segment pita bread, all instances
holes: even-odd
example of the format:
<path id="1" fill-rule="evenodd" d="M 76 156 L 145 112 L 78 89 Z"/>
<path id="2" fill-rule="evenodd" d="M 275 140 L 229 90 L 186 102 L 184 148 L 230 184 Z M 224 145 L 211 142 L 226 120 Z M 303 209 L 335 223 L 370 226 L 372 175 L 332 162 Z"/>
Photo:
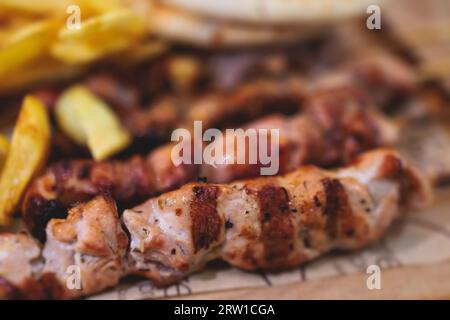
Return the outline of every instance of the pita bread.
<path id="1" fill-rule="evenodd" d="M 374 0 L 346 0 L 342 1 L 328 0 L 193 0 L 159 0 L 163 3 L 167 4 L 202 15 L 215 18 L 263 24 L 303 24 L 318 23 L 326 21 L 334 21 L 355 16 L 365 15 L 368 5 L 380 3 L 380 1 Z"/>
<path id="2" fill-rule="evenodd" d="M 146 19 L 152 32 L 160 37 L 174 41 L 208 47 L 229 47 L 245 45 L 258 45 L 270 43 L 280 43 L 307 37 L 322 31 L 324 31 L 316 28 L 303 28 L 259 27 L 251 25 L 244 25 L 205 18 L 166 6 L 153 4 L 147 7 Z M 142 14 L 143 6 L 137 6 Z"/>

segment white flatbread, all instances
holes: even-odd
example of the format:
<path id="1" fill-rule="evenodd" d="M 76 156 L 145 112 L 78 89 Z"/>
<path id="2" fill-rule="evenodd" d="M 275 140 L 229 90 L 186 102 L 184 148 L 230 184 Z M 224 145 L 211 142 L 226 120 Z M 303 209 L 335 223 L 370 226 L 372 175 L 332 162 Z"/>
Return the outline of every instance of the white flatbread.
<path id="1" fill-rule="evenodd" d="M 263 24 L 305 24 L 322 22 L 327 21 L 334 21 L 360 15 L 364 15 L 369 5 L 374 4 L 378 4 L 382 1 L 374 0 L 158 0 L 162 3 L 167 4 L 202 15 L 216 18 Z"/>
<path id="2" fill-rule="evenodd" d="M 154 4 L 147 7 L 146 19 L 152 32 L 164 39 L 206 47 L 229 47 L 247 45 L 247 46 L 264 44 L 285 42 L 311 36 L 320 32 L 325 31 L 325 28 L 300 27 L 294 28 L 279 27 L 269 26 L 269 27 L 240 24 L 229 22 L 219 21 L 215 19 L 204 18 L 184 11 L 161 5 Z M 143 14 L 143 7 L 139 7 L 140 13 Z"/>

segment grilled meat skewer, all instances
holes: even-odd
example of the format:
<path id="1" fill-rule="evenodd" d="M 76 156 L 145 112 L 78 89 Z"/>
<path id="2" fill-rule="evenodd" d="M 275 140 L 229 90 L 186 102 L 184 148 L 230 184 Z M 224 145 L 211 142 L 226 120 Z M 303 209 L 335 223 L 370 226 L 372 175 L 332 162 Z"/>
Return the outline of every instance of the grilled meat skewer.
<path id="1" fill-rule="evenodd" d="M 416 78 L 411 68 L 396 57 L 385 52 L 381 52 L 353 61 L 343 62 L 341 66 L 336 66 L 334 71 L 323 74 L 305 74 L 288 63 L 289 58 L 280 53 L 266 56 L 242 54 L 211 58 L 219 69 L 209 82 L 219 83 L 197 94 L 191 94 L 190 98 L 169 94 L 153 102 L 149 108 L 138 107 L 139 103 L 136 92 L 111 76 L 97 75 L 88 79 L 87 84 L 92 91 L 113 105 L 128 129 L 135 137 L 159 143 L 166 141 L 174 129 L 191 125 L 194 120 L 202 120 L 205 127 L 225 128 L 229 125 L 235 126 L 276 110 L 286 114 L 291 114 L 299 110 L 308 91 L 316 91 L 314 87 L 339 75 L 345 75 L 348 81 L 368 92 L 372 101 L 382 108 L 386 108 L 388 104 L 412 92 L 415 88 Z M 263 70 L 263 75 L 249 77 L 243 76 L 254 68 L 255 72 Z M 240 65 L 248 65 L 242 75 L 232 75 L 233 71 L 240 69 Z M 231 81 L 231 85 L 225 84 Z"/>
<path id="2" fill-rule="evenodd" d="M 128 239 L 121 226 L 114 201 L 108 197 L 100 196 L 91 201 L 80 205 L 72 209 L 66 219 L 53 219 L 47 226 L 47 241 L 42 250 L 32 238 L 23 234 L 0 234 L 0 299 L 14 298 L 31 299 L 51 298 L 64 299 L 75 298 L 96 293 L 116 285 L 123 274 L 123 263 L 128 245 Z"/>
<path id="3" fill-rule="evenodd" d="M 207 262 L 219 258 L 233 266 L 247 270 L 277 270 L 297 266 L 334 249 L 355 250 L 371 244 L 380 238 L 394 219 L 398 217 L 402 206 L 419 207 L 429 202 L 431 190 L 427 181 L 395 152 L 391 150 L 377 150 L 363 155 L 350 166 L 334 171 L 327 171 L 311 166 L 306 166 L 285 176 L 261 178 L 224 185 L 212 184 L 189 184 L 176 191 L 169 192 L 124 212 L 122 219 L 130 234 L 130 251 L 131 271 L 144 276 L 161 285 L 177 282 L 187 275 L 202 268 Z"/>
<path id="4" fill-rule="evenodd" d="M 110 193 L 121 206 L 130 206 L 147 198 L 176 188 L 196 180 L 201 172 L 215 182 L 227 182 L 237 179 L 253 177 L 259 174 L 259 165 L 239 165 L 221 166 L 216 169 L 208 165 L 182 164 L 178 167 L 171 161 L 172 143 L 151 151 L 146 157 L 136 156 L 124 161 L 111 161 L 99 163 L 91 160 L 74 160 L 59 162 L 49 167 L 44 175 L 34 181 L 27 192 L 23 205 L 22 214 L 27 225 L 34 235 L 42 239 L 46 223 L 52 218 L 64 216 L 65 209 L 80 201 L 85 201 L 100 193 Z M 345 85 L 318 91 L 308 99 L 302 112 L 291 118 L 280 116 L 261 120 L 248 125 L 248 127 L 275 127 L 280 129 L 280 173 L 291 171 L 306 163 L 316 164 L 322 166 L 339 165 L 351 159 L 360 152 L 380 146 L 390 145 L 395 137 L 395 130 L 390 123 L 374 111 L 365 95 L 356 88 Z"/>
<path id="5" fill-rule="evenodd" d="M 305 166 L 287 175 L 221 184 L 194 183 L 152 199 L 124 213 L 122 219 L 130 238 L 129 243 L 120 224 L 115 206 L 111 200 L 100 196 L 71 210 L 67 219 L 53 219 L 47 227 L 47 241 L 43 250 L 44 259 L 38 272 L 31 273 L 32 263 L 39 255 L 39 247 L 24 235 L 0 235 L 0 293 L 26 290 L 28 282 L 39 283 L 43 295 L 56 298 L 72 298 L 96 293 L 117 284 L 121 276 L 128 274 L 139 274 L 162 286 L 179 281 L 187 275 L 199 270 L 209 261 L 219 258 L 233 266 L 247 270 L 279 270 L 296 266 L 318 257 L 333 249 L 356 250 L 377 241 L 405 207 L 414 208 L 427 205 L 431 199 L 431 190 L 428 182 L 396 152 L 388 149 L 379 149 L 362 155 L 350 166 L 334 171 L 328 171 L 311 166 Z M 70 275 L 66 272 L 69 266 L 80 267 L 82 287 L 69 289 L 67 285 Z M 29 250 L 11 250 L 9 243 L 20 242 Z"/>
<path id="6" fill-rule="evenodd" d="M 343 75 L 356 87 L 362 88 L 376 104 L 379 108 L 388 109 L 412 93 L 416 84 L 416 77 L 411 67 L 396 57 L 386 52 L 369 53 L 363 58 L 351 58 L 331 65 L 332 71 L 324 72 L 320 65 L 316 65 L 316 71 L 310 72 L 305 70 L 314 67 L 289 62 L 300 58 L 296 53 L 288 55 L 282 51 L 273 54 L 263 55 L 254 53 L 228 54 L 220 54 L 201 64 L 206 66 L 197 72 L 210 74 L 203 81 L 209 85 L 196 87 L 187 94 L 181 94 L 175 90 L 158 90 L 164 93 L 148 99 L 142 99 L 143 93 L 137 88 L 140 84 L 151 91 L 160 86 L 157 81 L 167 82 L 170 66 L 180 57 L 169 57 L 161 62 L 157 62 L 150 68 L 149 75 L 136 83 L 115 74 L 105 73 L 94 74 L 83 82 L 91 91 L 111 105 L 121 119 L 123 124 L 135 138 L 133 146 L 129 151 L 141 150 L 146 151 L 168 141 L 172 131 L 177 128 L 191 126 L 193 120 L 202 120 L 205 127 L 225 128 L 228 126 L 235 127 L 256 118 L 275 111 L 287 114 L 292 114 L 299 110 L 305 97 L 316 90 L 316 86 Z M 56 104 L 60 90 L 44 89 L 34 93 L 43 99 L 51 107 Z M 196 65 L 200 64 L 198 55 L 188 55 L 181 60 L 194 60 Z M 72 154 L 80 151 L 75 148 Z"/>

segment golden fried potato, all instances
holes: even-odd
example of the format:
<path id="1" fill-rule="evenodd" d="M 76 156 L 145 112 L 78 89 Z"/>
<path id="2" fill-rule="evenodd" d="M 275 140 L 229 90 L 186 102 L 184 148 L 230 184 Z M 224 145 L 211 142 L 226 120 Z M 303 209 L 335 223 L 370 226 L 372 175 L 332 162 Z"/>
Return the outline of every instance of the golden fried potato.
<path id="1" fill-rule="evenodd" d="M 87 145 L 95 160 L 103 160 L 120 151 L 128 146 L 131 140 L 128 132 L 124 129 L 115 113 L 102 101 L 92 94 L 89 90 L 82 86 L 76 86 L 64 91 L 57 103 L 56 112 L 56 118 L 58 124 L 64 132 L 76 142 L 82 145 Z"/>
<path id="2" fill-rule="evenodd" d="M 20 29 L 7 39 L 5 46 L 0 51 L 0 79 L 4 79 L 24 65 L 38 58 L 47 52 L 51 42 L 55 39 L 58 24 L 53 20 L 45 20 L 47 21 L 37 22 L 26 26 Z"/>
<path id="3" fill-rule="evenodd" d="M 25 0 L 0 0 L 0 10 L 7 12 L 20 13 L 37 16 L 59 15 L 60 16 L 67 15 L 67 8 L 72 5 L 78 5 L 80 8 L 83 16 L 89 16 L 93 15 L 121 9 L 122 7 L 119 0 L 41 0 L 37 1 Z"/>
<path id="4" fill-rule="evenodd" d="M 3 167 L 4 162 L 6 158 L 7 153 L 9 148 L 9 143 L 5 136 L 4 136 L 0 134 L 0 173 L 1 175 L 1 170 Z"/>
<path id="5" fill-rule="evenodd" d="M 125 8 L 121 4 L 119 0 L 107 0 L 109 1 L 101 0 L 74 0 L 73 3 L 79 6 L 84 16 L 89 16 L 101 14 L 108 12 L 115 11 Z"/>
<path id="6" fill-rule="evenodd" d="M 17 12 L 21 12 L 29 14 L 44 15 L 55 13 L 64 13 L 66 9 L 72 2 L 68 0 L 40 0 L 36 1 L 24 0 L 0 0 L 0 10 L 3 10 Z"/>
<path id="7" fill-rule="evenodd" d="M 146 33 L 145 23 L 134 13 L 128 10 L 119 10 L 110 12 L 84 20 L 80 29 L 70 29 L 64 28 L 60 30 L 58 41 L 52 46 L 51 51 L 54 57 L 66 63 L 73 64 L 82 64 L 91 62 L 112 53 L 124 50 L 144 37 Z"/>
<path id="8" fill-rule="evenodd" d="M 58 124 L 61 130 L 69 137 L 75 142 L 80 145 L 85 146 L 87 142 L 86 134 L 83 127 L 78 119 L 76 109 L 78 104 L 84 103 L 83 97 L 80 98 L 80 94 L 78 90 L 70 89 L 61 94 L 59 98 L 56 105 L 55 112 L 55 117 Z"/>
<path id="9" fill-rule="evenodd" d="M 7 155 L 3 170 L 0 176 L 0 225 L 6 225 L 10 224 L 12 215 L 18 206 L 24 191 L 31 180 L 40 170 L 45 164 L 47 158 L 50 145 L 51 131 L 46 108 L 41 101 L 31 96 L 25 98 L 13 132 L 10 149 Z"/>
<path id="10" fill-rule="evenodd" d="M 12 74 L 5 78 L 0 78 L 0 94 L 12 94 L 21 92 L 25 89 L 36 84 L 43 85 L 56 83 L 58 81 L 62 81 L 72 79 L 84 74 L 87 70 L 87 66 L 73 65 L 67 65 L 49 57 L 45 57 L 39 59 L 34 63 L 32 69 L 26 66 L 19 68 Z"/>

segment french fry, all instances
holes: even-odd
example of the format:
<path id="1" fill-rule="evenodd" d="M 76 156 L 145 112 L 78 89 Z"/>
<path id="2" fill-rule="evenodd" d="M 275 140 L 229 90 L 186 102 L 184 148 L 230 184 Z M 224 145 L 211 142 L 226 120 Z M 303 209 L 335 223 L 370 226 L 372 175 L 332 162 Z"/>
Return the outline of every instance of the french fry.
<path id="1" fill-rule="evenodd" d="M 0 79 L 7 77 L 13 72 L 24 65 L 43 55 L 47 51 L 50 44 L 55 37 L 57 29 L 57 24 L 53 19 L 40 22 L 34 23 L 21 29 L 8 38 L 6 45 L 0 51 Z"/>
<path id="2" fill-rule="evenodd" d="M 58 124 L 61 130 L 76 143 L 85 147 L 87 143 L 87 139 L 85 131 L 78 118 L 76 109 L 78 104 L 85 103 L 85 98 L 82 92 L 80 95 L 80 91 L 75 89 L 65 91 L 60 97 L 57 102 L 55 110 L 55 117 Z"/>
<path id="3" fill-rule="evenodd" d="M 117 11 L 124 8 L 118 0 L 107 0 L 109 1 L 101 0 L 74 0 L 73 3 L 79 6 L 83 15 L 88 16 L 98 15 L 101 14 L 113 11 Z"/>
<path id="4" fill-rule="evenodd" d="M 4 136 L 0 134 L 0 174 L 1 174 L 3 166 L 4 163 L 9 149 L 9 143 L 5 136 Z"/>
<path id="5" fill-rule="evenodd" d="M 61 17 L 66 16 L 70 13 L 66 10 L 72 5 L 76 5 L 79 6 L 82 17 L 90 17 L 108 12 L 119 10 L 125 8 L 124 7 L 119 0 L 41 0 L 37 1 L 23 0 L 0 0 L 0 15 L 3 13 L 18 15 L 19 14 L 26 15 L 32 17 L 58 16 Z"/>
<path id="6" fill-rule="evenodd" d="M 81 86 L 76 86 L 64 91 L 57 103 L 56 114 L 56 118 L 59 125 L 64 132 L 75 141 L 82 145 L 87 145 L 95 160 L 103 160 L 120 151 L 129 145 L 131 139 L 129 134 L 122 126 L 120 121 L 111 109 L 103 102 L 95 96 L 87 89 Z"/>
<path id="7" fill-rule="evenodd" d="M 142 38 L 146 33 L 145 23 L 134 12 L 127 10 L 118 10 L 84 20 L 80 29 L 68 29 L 64 28 L 60 30 L 58 40 L 52 47 L 51 51 L 54 57 L 66 63 L 73 64 L 82 64 L 91 62 L 105 55 L 126 49 L 132 44 Z"/>
<path id="8" fill-rule="evenodd" d="M 46 109 L 41 101 L 31 96 L 27 96 L 24 101 L 13 132 L 10 148 L 0 178 L 0 225 L 9 225 L 12 220 L 11 218 L 19 204 L 25 189 L 31 180 L 40 170 L 45 164 L 48 154 L 50 143 L 50 125 Z"/>
<path id="9" fill-rule="evenodd" d="M 51 13 L 64 13 L 66 9 L 72 2 L 68 0 L 41 0 L 37 1 L 23 0 L 0 0 L 0 10 L 3 10 L 17 12 L 21 12 L 29 14 L 42 15 L 47 15 Z"/>
<path id="10" fill-rule="evenodd" d="M 6 47 L 8 41 L 18 30 L 36 22 L 36 18 L 28 15 L 24 15 L 8 13 L 0 13 L 0 20 L 2 25 L 0 29 L 0 49 Z"/>
<path id="11" fill-rule="evenodd" d="M 14 73 L 4 78 L 0 78 L 0 94 L 12 94 L 21 92 L 25 89 L 37 83 L 42 84 L 42 85 L 55 83 L 57 81 L 72 79 L 86 72 L 87 67 L 78 65 L 68 65 L 49 57 L 44 56 L 42 59 L 39 59 L 34 63 L 32 68 L 25 67 L 16 69 Z"/>

